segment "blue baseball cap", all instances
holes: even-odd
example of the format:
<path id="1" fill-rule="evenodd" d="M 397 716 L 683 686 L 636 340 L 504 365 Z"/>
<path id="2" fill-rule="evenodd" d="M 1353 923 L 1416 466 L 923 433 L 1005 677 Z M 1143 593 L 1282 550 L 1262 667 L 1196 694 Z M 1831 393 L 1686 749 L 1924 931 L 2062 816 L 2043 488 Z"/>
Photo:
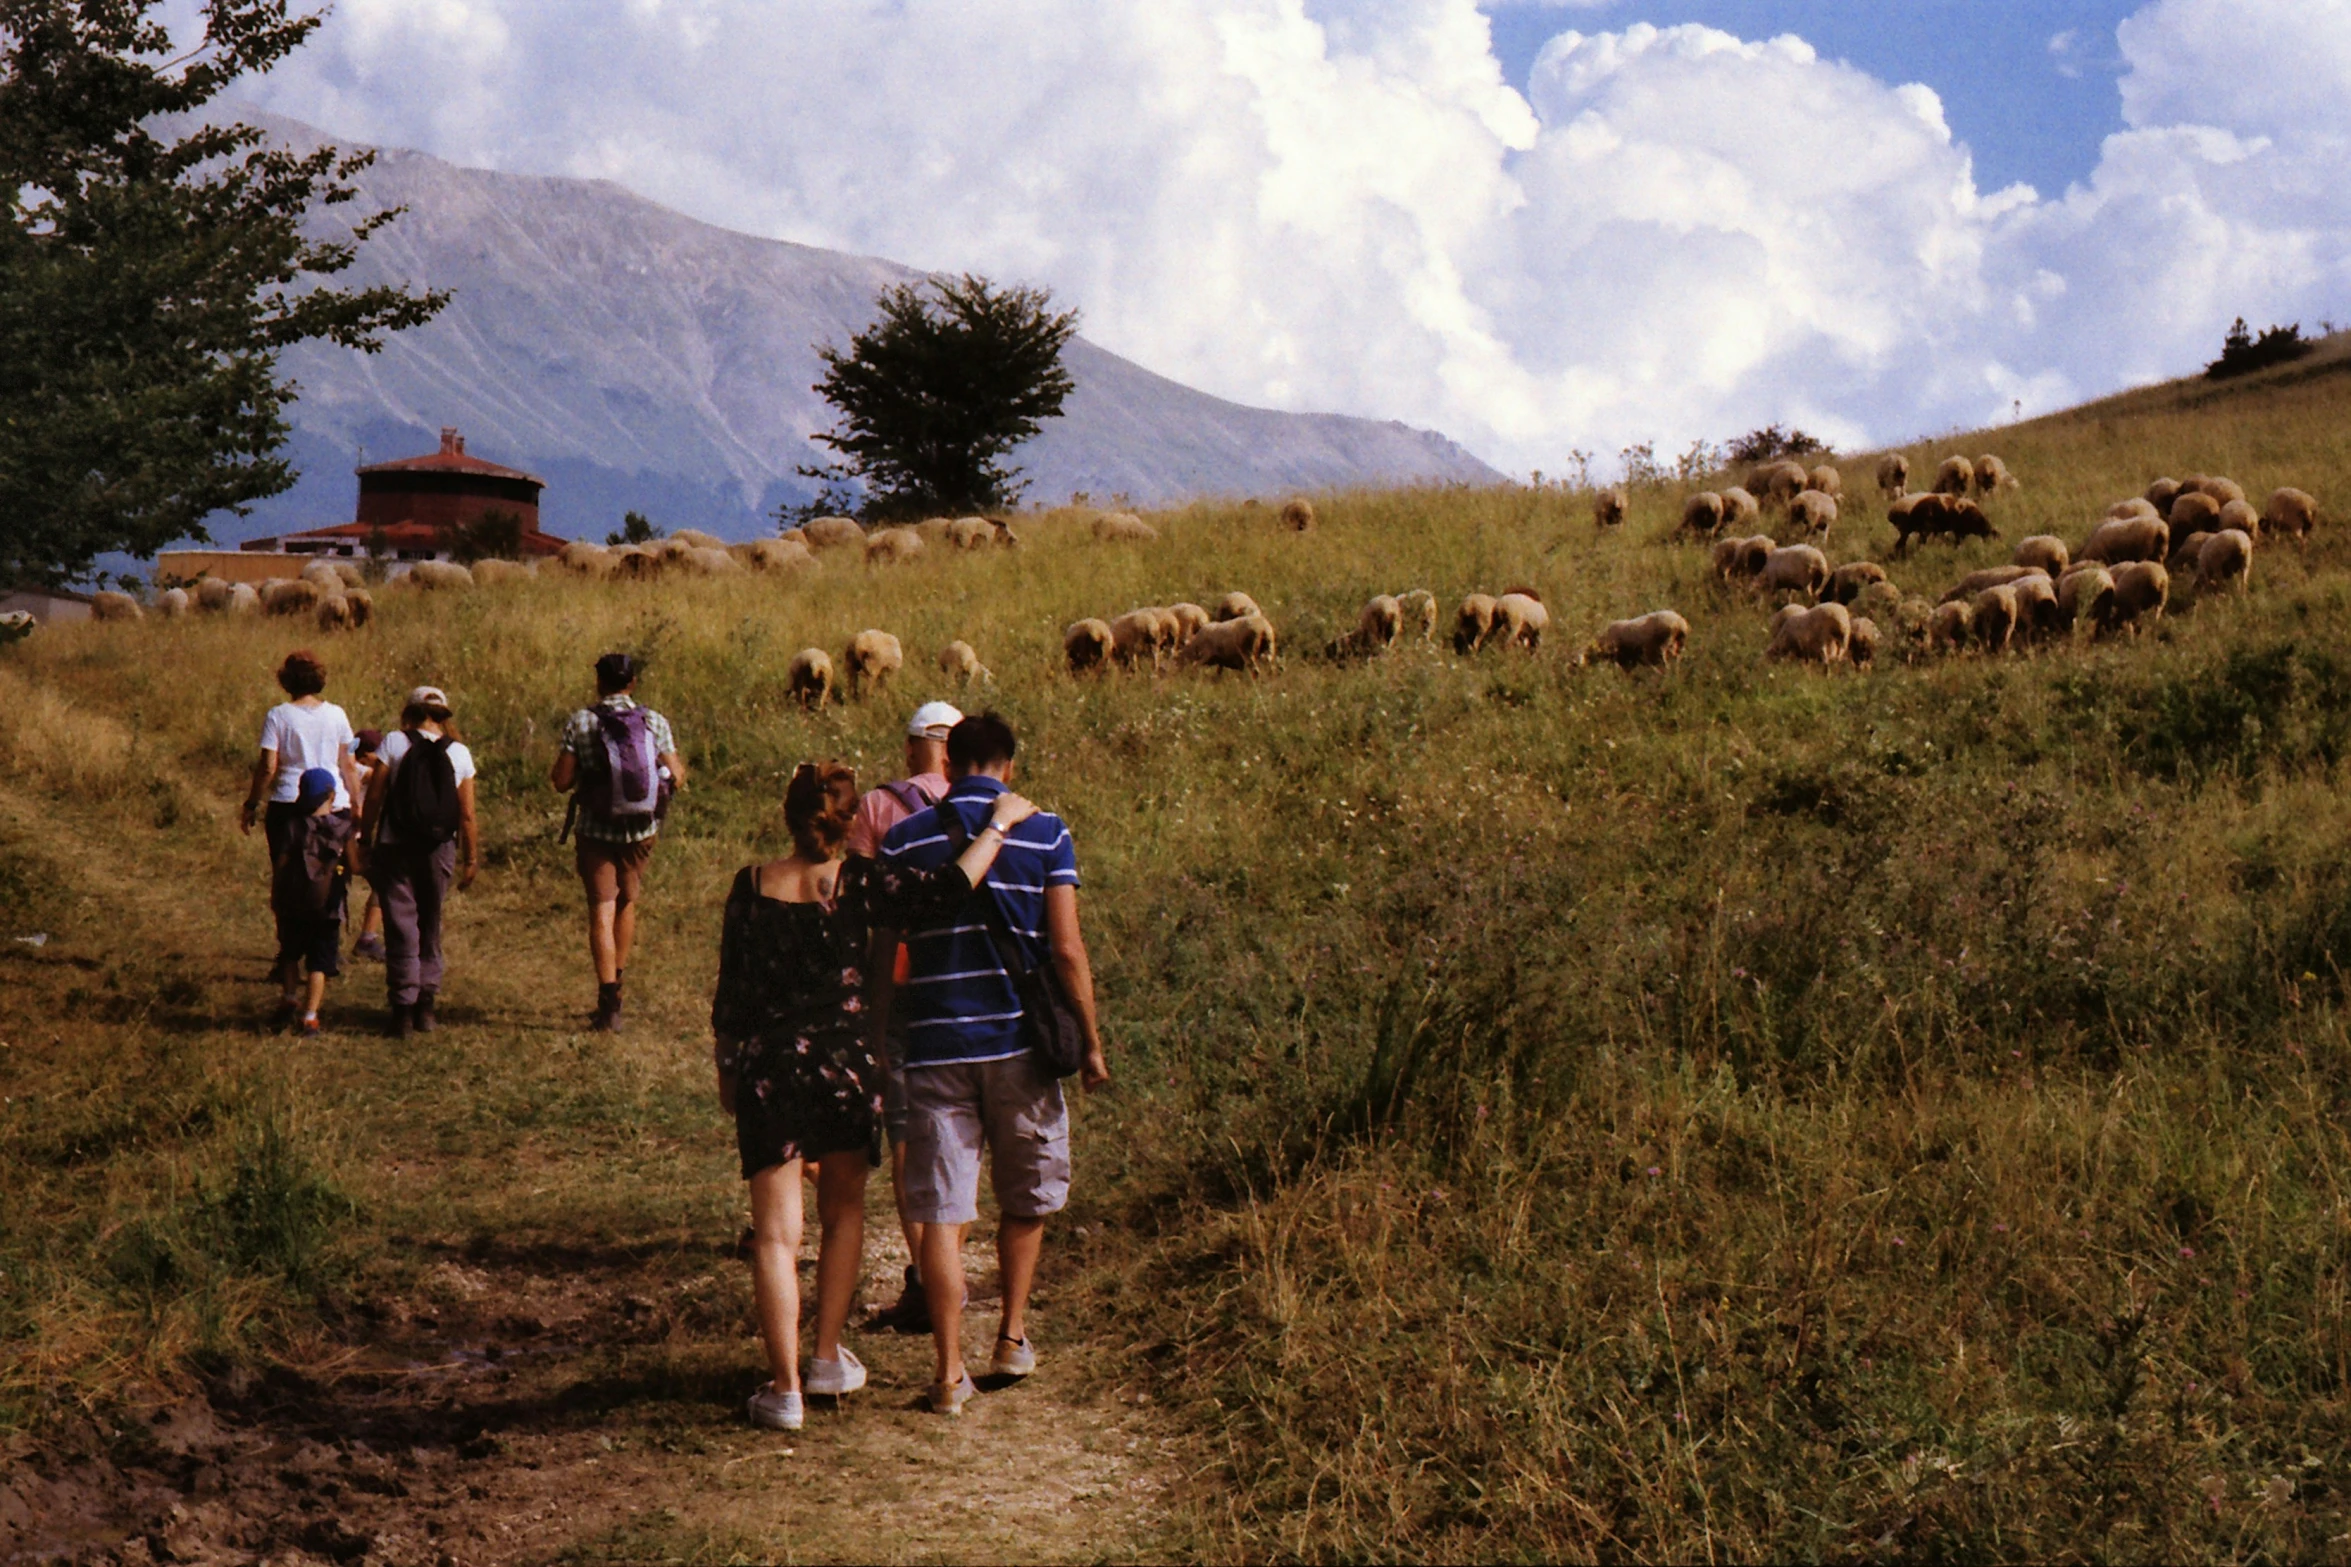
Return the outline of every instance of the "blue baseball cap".
<path id="1" fill-rule="evenodd" d="M 323 768 L 310 768 L 302 774 L 298 783 L 297 810 L 304 814 L 312 813 L 333 798 L 336 792 L 336 778 L 332 772 Z"/>

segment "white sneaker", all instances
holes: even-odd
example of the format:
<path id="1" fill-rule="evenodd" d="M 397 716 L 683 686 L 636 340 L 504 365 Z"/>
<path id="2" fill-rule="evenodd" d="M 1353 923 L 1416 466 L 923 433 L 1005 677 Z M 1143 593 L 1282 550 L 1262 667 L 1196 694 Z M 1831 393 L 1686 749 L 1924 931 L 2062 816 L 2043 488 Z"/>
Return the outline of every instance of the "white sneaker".
<path id="1" fill-rule="evenodd" d="M 790 1431 L 802 1429 L 804 1422 L 804 1407 L 802 1394 L 798 1392 L 778 1391 L 771 1382 L 753 1395 L 748 1404 L 749 1416 L 754 1425 L 768 1429 Z"/>
<path id="2" fill-rule="evenodd" d="M 1037 1361 L 1032 1344 L 1025 1338 L 1016 1341 L 1000 1335 L 995 1342 L 991 1371 L 994 1376 L 1006 1378 L 1022 1378 L 1034 1373 Z"/>
<path id="3" fill-rule="evenodd" d="M 850 1349 L 843 1344 L 837 1360 L 810 1357 L 803 1374 L 803 1391 L 812 1394 L 840 1397 L 857 1391 L 866 1385 L 867 1370 Z"/>

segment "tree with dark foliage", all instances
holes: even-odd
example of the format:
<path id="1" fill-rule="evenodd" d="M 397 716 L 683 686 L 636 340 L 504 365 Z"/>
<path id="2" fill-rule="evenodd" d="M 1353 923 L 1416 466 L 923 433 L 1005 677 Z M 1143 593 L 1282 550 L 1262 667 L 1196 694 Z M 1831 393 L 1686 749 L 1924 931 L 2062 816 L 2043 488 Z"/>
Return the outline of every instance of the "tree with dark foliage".
<path id="1" fill-rule="evenodd" d="M 815 438 L 842 454 L 845 475 L 819 469 L 815 478 L 853 477 L 864 485 L 864 515 L 876 519 L 992 510 L 1013 504 L 1024 486 L 1002 459 L 1059 412 L 1075 384 L 1061 364 L 1062 351 L 1078 326 L 1075 312 L 1054 313 L 1045 290 L 997 287 L 981 277 L 967 276 L 893 287 L 880 296 L 878 320 L 854 338 L 848 351 L 819 348 L 827 372 L 816 388 L 841 414 L 841 426 Z"/>
<path id="2" fill-rule="evenodd" d="M 311 338 L 373 351 L 384 334 L 429 320 L 447 296 L 388 287 L 340 291 L 317 282 L 350 266 L 360 242 L 399 214 L 391 210 L 352 223 L 345 238 L 307 237 L 305 215 L 355 197 L 350 181 L 373 156 L 277 149 L 250 126 L 194 124 L 193 116 L 238 78 L 268 70 L 311 35 L 320 18 L 289 15 L 289 0 L 205 0 L 203 41 L 179 54 L 151 0 L 0 0 L 0 581 L 57 583 L 88 577 L 100 553 L 147 555 L 178 538 L 206 539 L 203 518 L 287 490 L 297 475 L 282 454 L 293 387 L 275 378 L 278 353 Z"/>
<path id="3" fill-rule="evenodd" d="M 2303 337 L 2299 322 L 2289 326 L 2272 326 L 2255 338 L 2243 317 L 2239 317 L 2225 338 L 2222 357 L 2206 367 L 2206 378 L 2214 380 L 2226 379 L 2297 360 L 2313 352 L 2315 344 Z"/>

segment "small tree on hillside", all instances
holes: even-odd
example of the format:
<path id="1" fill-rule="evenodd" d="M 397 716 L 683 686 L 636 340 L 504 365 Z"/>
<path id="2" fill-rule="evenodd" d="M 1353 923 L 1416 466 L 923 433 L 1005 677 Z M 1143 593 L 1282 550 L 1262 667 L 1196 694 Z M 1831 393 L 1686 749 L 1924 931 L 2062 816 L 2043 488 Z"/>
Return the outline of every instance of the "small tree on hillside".
<path id="1" fill-rule="evenodd" d="M 864 485 L 866 516 L 897 517 L 997 509 L 1015 502 L 1024 487 L 1003 459 L 1061 410 L 1074 385 L 1060 358 L 1077 325 L 1076 312 L 1054 312 L 1044 289 L 1000 288 L 983 278 L 967 276 L 893 287 L 881 294 L 879 320 L 855 337 L 846 352 L 827 345 L 818 350 L 827 372 L 815 389 L 841 413 L 840 427 L 815 439 L 842 454 L 842 476 L 819 471 L 817 478 L 853 477 Z"/>
<path id="2" fill-rule="evenodd" d="M 664 532 L 642 514 L 635 511 L 629 511 L 624 514 L 622 529 L 607 534 L 607 544 L 611 546 L 647 544 L 661 538 Z"/>

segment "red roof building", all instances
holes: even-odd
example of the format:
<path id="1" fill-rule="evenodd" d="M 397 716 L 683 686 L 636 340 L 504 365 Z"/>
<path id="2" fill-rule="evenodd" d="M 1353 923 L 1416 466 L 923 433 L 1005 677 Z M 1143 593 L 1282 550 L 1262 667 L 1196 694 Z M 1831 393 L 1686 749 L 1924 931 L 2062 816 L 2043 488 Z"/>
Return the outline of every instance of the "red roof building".
<path id="1" fill-rule="evenodd" d="M 469 455 L 459 431 L 444 427 L 438 453 L 360 466 L 357 520 L 351 523 L 245 542 L 242 549 L 350 556 L 380 553 L 389 558 L 409 561 L 447 557 L 456 534 L 498 513 L 520 520 L 524 557 L 551 556 L 566 542 L 539 531 L 539 499 L 545 481 L 527 473 Z"/>

